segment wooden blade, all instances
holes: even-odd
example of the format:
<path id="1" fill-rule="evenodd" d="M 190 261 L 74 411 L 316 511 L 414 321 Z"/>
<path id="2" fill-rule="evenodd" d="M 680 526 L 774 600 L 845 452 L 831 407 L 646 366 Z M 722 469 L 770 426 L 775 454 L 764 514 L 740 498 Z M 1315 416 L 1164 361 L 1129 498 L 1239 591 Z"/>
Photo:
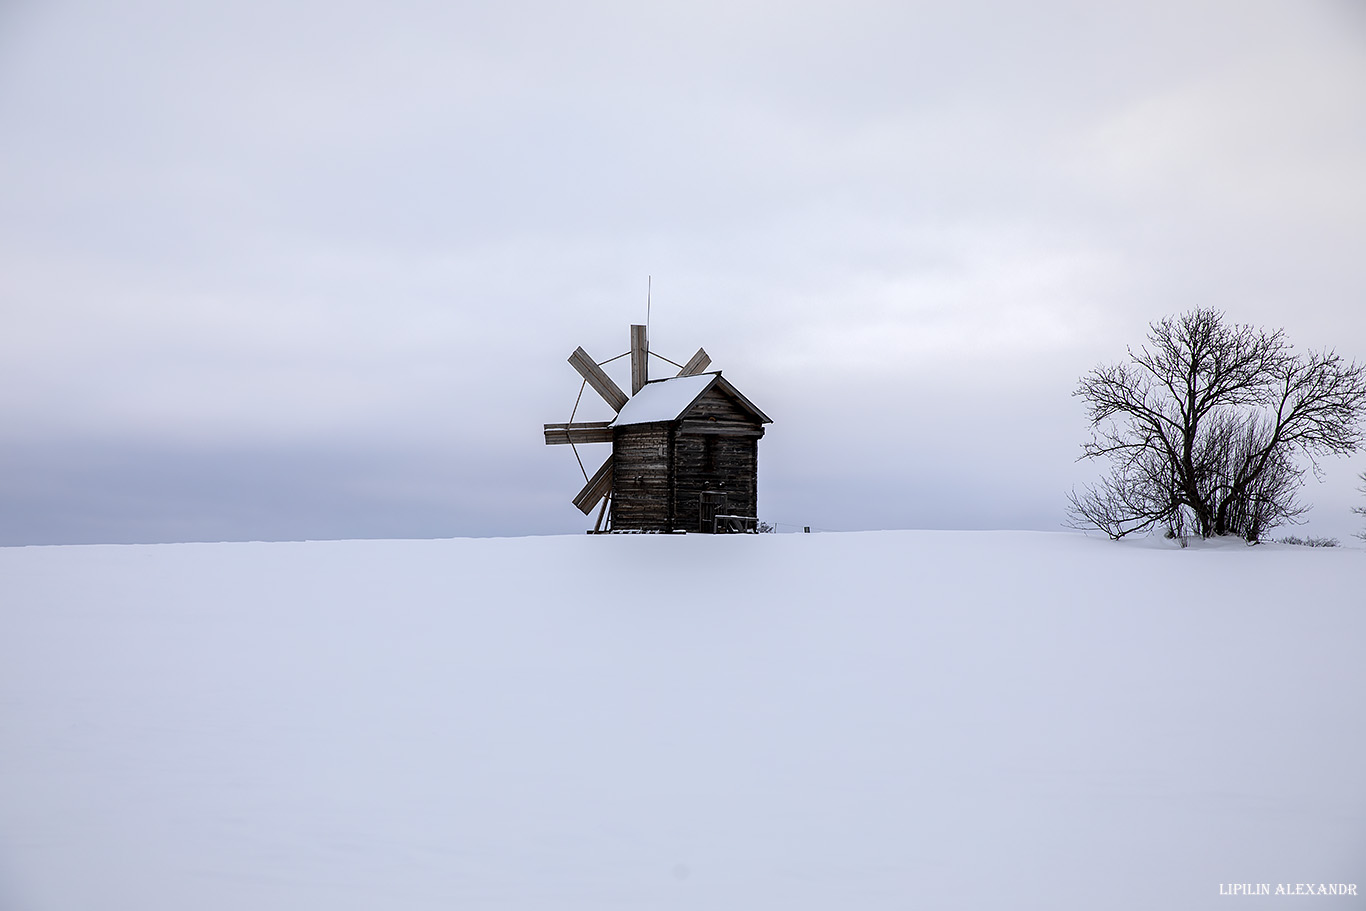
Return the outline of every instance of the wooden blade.
<path id="1" fill-rule="evenodd" d="M 577 422 L 567 423 L 544 424 L 545 441 L 547 445 L 609 442 L 613 441 L 613 432 L 609 422 Z"/>
<path id="2" fill-rule="evenodd" d="M 587 516 L 599 501 L 610 493 L 611 488 L 613 459 L 610 455 L 604 463 L 575 497 L 572 503 Z"/>
<path id="3" fill-rule="evenodd" d="M 602 506 L 599 512 L 594 528 L 594 533 L 598 533 L 601 531 L 604 518 L 611 500 L 605 497 L 602 502 Z"/>
<path id="4" fill-rule="evenodd" d="M 642 325 L 631 325 L 630 331 L 631 377 L 632 395 L 636 395 L 648 380 L 648 341 L 646 333 L 646 327 Z"/>
<path id="5" fill-rule="evenodd" d="M 699 348 L 698 350 L 679 372 L 677 376 L 688 376 L 698 374 L 704 371 L 711 362 L 710 358 L 703 348 Z"/>
<path id="6" fill-rule="evenodd" d="M 619 412 L 629 399 L 606 373 L 602 371 L 582 347 L 578 347 L 567 360 L 615 411 Z"/>

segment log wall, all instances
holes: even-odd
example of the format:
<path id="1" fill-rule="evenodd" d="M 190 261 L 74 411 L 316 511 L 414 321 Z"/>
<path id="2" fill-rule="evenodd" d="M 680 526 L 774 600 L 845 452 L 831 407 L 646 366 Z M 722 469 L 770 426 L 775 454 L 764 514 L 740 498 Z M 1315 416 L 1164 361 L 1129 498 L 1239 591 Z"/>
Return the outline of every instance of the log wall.
<path id="1" fill-rule="evenodd" d="M 725 495 L 725 504 L 710 511 L 751 516 L 756 515 L 757 499 L 757 435 L 745 437 L 710 433 L 687 432 L 680 430 L 675 438 L 675 470 L 674 509 L 676 528 L 686 531 L 712 531 L 709 525 L 704 528 L 701 502 L 703 493 L 721 493 Z"/>
<path id="2" fill-rule="evenodd" d="M 751 516 L 757 515 L 757 442 L 765 431 L 752 415 L 720 390 L 713 389 L 693 406 L 681 421 L 615 428 L 614 436 L 614 470 L 612 488 L 612 529 L 627 530 L 711 532 L 710 522 L 704 522 L 704 511 Z M 702 495 L 724 494 L 725 506 L 702 508 Z"/>
<path id="3" fill-rule="evenodd" d="M 673 445 L 670 423 L 630 425 L 616 430 L 613 443 L 614 463 L 611 513 L 613 529 L 671 531 L 671 502 L 670 451 Z"/>

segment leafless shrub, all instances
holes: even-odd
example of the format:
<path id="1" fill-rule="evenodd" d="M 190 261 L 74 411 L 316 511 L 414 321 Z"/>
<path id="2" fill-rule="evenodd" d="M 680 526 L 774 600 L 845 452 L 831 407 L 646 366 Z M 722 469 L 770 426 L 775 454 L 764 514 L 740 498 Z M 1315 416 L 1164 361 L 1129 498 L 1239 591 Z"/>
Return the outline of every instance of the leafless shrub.
<path id="1" fill-rule="evenodd" d="M 1354 513 L 1366 516 L 1366 506 L 1357 506 L 1352 509 Z M 1358 488 L 1362 493 L 1366 494 L 1366 471 L 1360 475 L 1360 479 L 1364 482 L 1362 487 Z M 1356 535 L 1366 541 L 1366 529 Z"/>
<path id="2" fill-rule="evenodd" d="M 1302 538 L 1294 535 L 1277 538 L 1274 542 L 1285 544 L 1308 547 L 1338 547 L 1341 543 L 1338 538 L 1311 536 Z"/>

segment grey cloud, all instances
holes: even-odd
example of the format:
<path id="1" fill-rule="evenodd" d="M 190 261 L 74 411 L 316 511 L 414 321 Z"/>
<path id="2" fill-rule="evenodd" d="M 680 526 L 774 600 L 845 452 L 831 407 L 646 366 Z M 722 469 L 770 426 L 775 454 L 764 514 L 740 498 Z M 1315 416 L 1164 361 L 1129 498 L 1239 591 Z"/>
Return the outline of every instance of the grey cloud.
<path id="1" fill-rule="evenodd" d="M 0 423 L 10 465 L 2 503 L 5 541 L 539 533 L 583 527 L 568 501 L 579 470 L 567 453 L 540 445 L 539 423 L 566 418 L 579 381 L 563 359 L 579 343 L 602 358 L 624 351 L 626 324 L 644 319 L 645 275 L 654 274 L 653 333 L 660 351 L 680 358 L 704 344 L 733 380 L 778 420 L 763 445 L 761 504 L 818 528 L 896 525 L 1056 527 L 1084 426 L 1068 394 L 1077 375 L 1140 339 L 1149 320 L 1196 304 L 1224 306 L 1234 319 L 1285 326 L 1294 341 L 1364 357 L 1362 174 L 1360 40 L 1335 4 L 1159 3 L 1124 9 L 1058 2 L 1019 10 L 992 3 L 453 5 L 182 4 L 49 2 L 7 14 L 0 78 Z M 1345 514 L 1354 462 L 1333 466 L 1316 516 Z"/>

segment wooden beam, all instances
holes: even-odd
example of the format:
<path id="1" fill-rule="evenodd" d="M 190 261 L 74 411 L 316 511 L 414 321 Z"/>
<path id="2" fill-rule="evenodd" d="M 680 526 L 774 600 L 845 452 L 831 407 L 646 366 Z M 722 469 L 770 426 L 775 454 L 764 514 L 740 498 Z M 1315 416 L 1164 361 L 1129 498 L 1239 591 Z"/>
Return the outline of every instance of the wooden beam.
<path id="1" fill-rule="evenodd" d="M 610 502 L 610 498 L 604 497 L 602 503 L 594 528 L 594 533 L 600 533 L 602 529 L 602 525 Z"/>
<path id="2" fill-rule="evenodd" d="M 710 358 L 703 348 L 699 348 L 693 356 L 683 367 L 677 375 L 679 377 L 699 374 L 704 371 L 711 362 Z"/>
<path id="3" fill-rule="evenodd" d="M 636 395 L 648 380 L 648 341 L 646 333 L 646 327 L 642 325 L 630 325 L 631 379 L 632 395 Z"/>
<path id="4" fill-rule="evenodd" d="M 602 465 L 573 500 L 574 505 L 587 516 L 601 499 L 610 493 L 612 482 L 612 473 L 613 459 L 610 455 Z"/>
<path id="5" fill-rule="evenodd" d="M 567 360 L 617 413 L 626 404 L 628 398 L 609 376 L 598 366 L 582 347 L 578 347 Z"/>
<path id="6" fill-rule="evenodd" d="M 736 438 L 748 438 L 759 439 L 765 435 L 765 429 L 760 425 L 740 425 L 716 423 L 704 421 L 682 421 L 677 426 L 677 432 L 682 435 L 695 436 L 706 436 Z"/>
<path id="7" fill-rule="evenodd" d="M 547 445 L 613 442 L 613 433 L 609 422 L 577 422 L 567 423 L 544 424 L 545 441 Z"/>

